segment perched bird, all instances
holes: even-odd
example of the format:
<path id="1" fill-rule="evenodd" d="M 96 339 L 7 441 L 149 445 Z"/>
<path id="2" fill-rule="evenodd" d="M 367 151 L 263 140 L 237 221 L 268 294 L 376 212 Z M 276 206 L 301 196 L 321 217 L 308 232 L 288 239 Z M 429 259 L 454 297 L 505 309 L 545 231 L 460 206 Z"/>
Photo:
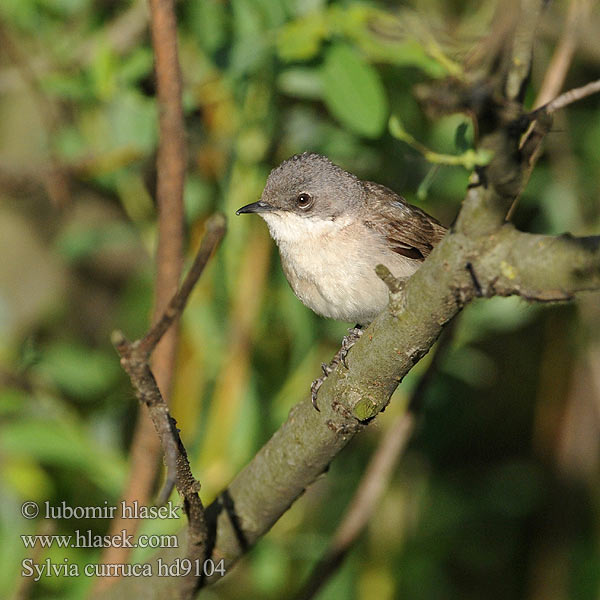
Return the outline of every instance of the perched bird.
<path id="1" fill-rule="evenodd" d="M 256 213 L 264 219 L 279 249 L 283 270 L 294 293 L 305 305 L 321 316 L 356 323 L 360 326 L 368 325 L 387 305 L 389 296 L 387 287 L 374 271 L 378 264 L 384 264 L 396 278 L 406 278 L 413 274 L 447 231 L 437 220 L 405 200 L 385 186 L 360 179 L 331 162 L 327 157 L 314 153 L 303 153 L 290 158 L 271 171 L 260 200 L 240 208 L 236 214 Z M 313 392 L 313 404 L 317 396 Z"/>

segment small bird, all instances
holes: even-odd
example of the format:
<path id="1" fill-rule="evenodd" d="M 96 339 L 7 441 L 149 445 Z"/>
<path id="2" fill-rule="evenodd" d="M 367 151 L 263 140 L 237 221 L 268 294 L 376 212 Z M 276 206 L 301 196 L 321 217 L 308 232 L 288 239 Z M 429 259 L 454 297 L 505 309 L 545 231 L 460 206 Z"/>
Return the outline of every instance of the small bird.
<path id="1" fill-rule="evenodd" d="M 257 213 L 264 219 L 279 249 L 283 270 L 294 293 L 308 307 L 321 316 L 356 323 L 360 326 L 368 325 L 388 304 L 389 295 L 387 287 L 374 271 L 378 264 L 384 264 L 396 278 L 407 278 L 414 273 L 447 231 L 436 219 L 406 201 L 387 187 L 373 182 L 363 181 L 317 153 L 303 153 L 290 158 L 271 171 L 260 200 L 242 207 L 235 214 Z M 316 407 L 316 394 L 313 389 L 313 403 Z M 358 337 L 360 331 L 355 329 L 353 336 Z M 345 340 L 346 351 L 351 341 Z"/>

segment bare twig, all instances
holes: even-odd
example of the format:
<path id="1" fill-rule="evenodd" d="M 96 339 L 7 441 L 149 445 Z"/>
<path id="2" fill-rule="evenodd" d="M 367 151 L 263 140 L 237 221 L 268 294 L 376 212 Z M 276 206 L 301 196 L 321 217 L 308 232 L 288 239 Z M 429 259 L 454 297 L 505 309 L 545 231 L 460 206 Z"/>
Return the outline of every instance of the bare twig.
<path id="1" fill-rule="evenodd" d="M 600 92 L 600 79 L 577 88 L 572 89 L 562 94 L 535 112 L 544 111 L 548 114 L 551 114 L 571 104 L 589 96 Z"/>
<path id="2" fill-rule="evenodd" d="M 159 319 L 139 343 L 139 350 L 149 355 L 153 350 L 168 329 L 181 313 L 187 302 L 189 296 L 205 267 L 212 253 L 226 232 L 226 221 L 224 215 L 217 213 L 207 221 L 206 227 L 207 231 L 191 267 L 183 283 L 169 303 Z"/>
<path id="3" fill-rule="evenodd" d="M 562 88 L 576 49 L 578 40 L 578 35 L 582 22 L 589 12 L 591 5 L 591 0 L 570 0 L 565 26 L 561 34 L 560 39 L 546 72 L 534 105 L 535 109 L 556 97 Z"/>
<path id="4" fill-rule="evenodd" d="M 185 448 L 180 438 L 175 419 L 171 417 L 167 404 L 158 387 L 148 362 L 150 354 L 168 328 L 179 318 L 184 309 L 190 294 L 204 269 L 212 253 L 226 232 L 226 218 L 218 212 L 207 221 L 207 231 L 193 264 L 181 287 L 172 298 L 164 312 L 146 336 L 140 340 L 130 343 L 120 331 L 113 333 L 113 343 L 121 357 L 121 364 L 129 376 L 138 398 L 148 409 L 151 420 L 158 435 L 166 458 L 169 474 L 182 497 L 189 524 L 188 531 L 188 549 L 187 558 L 191 561 L 204 561 L 207 550 L 208 535 L 203 506 L 198 495 L 199 484 L 192 475 Z M 184 578 L 183 598 L 192 597 L 197 584 L 194 569 L 189 577 Z"/>
<path id="5" fill-rule="evenodd" d="M 318 562 L 304 587 L 296 597 L 296 600 L 308 600 L 314 597 L 317 593 L 336 571 L 349 551 L 365 528 L 373 514 L 393 474 L 396 465 L 412 433 L 414 426 L 414 417 L 409 412 L 397 417 L 383 437 L 372 458 L 328 549 L 322 559 Z"/>
<path id="6" fill-rule="evenodd" d="M 314 410 L 309 397 L 292 408 L 286 421 L 256 455 L 207 508 L 206 516 L 211 530 L 215 535 L 210 558 L 223 561 L 227 570 L 260 539 L 315 479 L 320 476 L 346 444 L 389 404 L 391 395 L 403 378 L 434 344 L 446 323 L 455 317 L 477 294 L 473 274 L 482 296 L 518 294 L 526 298 L 544 301 L 566 300 L 578 291 L 600 289 L 600 238 L 583 238 L 544 236 L 521 233 L 505 223 L 506 212 L 521 189 L 525 168 L 519 148 L 524 112 L 517 95 L 515 102 L 504 96 L 496 101 L 487 93 L 486 102 L 474 115 L 479 119 L 480 147 L 494 151 L 492 161 L 479 171 L 467 193 L 458 217 L 453 226 L 414 275 L 409 278 L 403 291 L 405 309 L 395 315 L 383 310 L 353 347 L 349 368 L 337 367 L 323 385 L 320 394 L 320 414 Z M 170 583 L 157 576 L 152 583 L 165 591 Z M 136 583 L 123 580 L 118 589 L 124 593 Z M 213 576 L 206 583 L 221 579 Z M 524 57 L 531 55 L 522 48 Z"/>
<path id="7" fill-rule="evenodd" d="M 208 545 L 208 531 L 203 506 L 198 493 L 201 485 L 193 477 L 185 448 L 180 438 L 175 419 L 170 414 L 167 404 L 160 392 L 153 374 L 149 366 L 146 352 L 140 349 L 139 342 L 129 343 L 121 332 L 114 332 L 113 342 L 121 357 L 121 364 L 128 374 L 135 389 L 138 399 L 146 405 L 166 456 L 174 458 L 175 486 L 184 500 L 184 507 L 188 520 L 188 547 L 186 557 L 194 564 L 204 564 Z M 197 585 L 197 579 L 194 570 L 182 580 L 182 598 L 192 598 Z"/>
<path id="8" fill-rule="evenodd" d="M 584 16 L 589 12 L 590 0 L 571 0 L 569 6 L 566 25 L 561 35 L 559 43 L 553 55 L 544 77 L 540 90 L 534 103 L 534 108 L 538 108 L 557 96 L 561 90 L 569 68 L 573 58 L 577 43 L 577 35 Z M 528 171 L 531 172 L 541 154 L 542 142 L 552 121 L 546 112 L 543 119 L 536 119 L 532 121 L 526 133 L 522 136 L 521 147 L 528 161 Z M 521 195 L 517 195 L 506 215 L 506 220 L 511 222 Z M 527 174 L 525 179 L 529 179 Z"/>
<path id="9" fill-rule="evenodd" d="M 530 128 L 523 137 L 520 148 L 526 166 L 522 184 L 523 188 L 540 155 L 542 142 L 551 127 L 553 113 L 581 99 L 600 92 L 600 79 L 583 86 L 567 91 L 551 101 L 533 111 L 529 116 L 532 120 Z M 506 216 L 506 220 L 510 221 L 515 211 L 520 196 L 516 196 Z"/>
<path id="10" fill-rule="evenodd" d="M 177 52 L 176 21 L 173 0 L 150 0 L 152 42 L 155 56 L 155 69 L 160 131 L 157 161 L 157 201 L 159 214 L 158 223 L 157 266 L 153 323 L 160 320 L 167 305 L 177 290 L 181 273 L 183 258 L 183 190 L 186 161 L 185 135 L 181 95 L 182 84 Z M 143 408 L 139 413 L 131 449 L 130 474 L 123 500 L 128 503 L 136 500 L 141 504 L 148 504 L 154 484 L 160 455 L 160 443 L 154 430 L 156 425 Z M 177 342 L 177 329 L 173 326 L 157 345 L 153 358 L 153 376 L 163 399 L 168 399 L 173 375 Z M 108 547 L 102 558 L 106 563 L 126 563 L 129 555 L 129 548 Z M 136 532 L 138 520 L 130 519 L 125 523 L 116 518 L 111 525 L 111 531 L 116 532 L 127 528 L 129 535 Z M 173 444 L 164 445 L 168 469 L 173 471 L 177 458 Z M 115 579 L 104 577 L 97 587 L 109 586 Z M 142 370 L 139 374 L 147 378 L 149 374 Z"/>

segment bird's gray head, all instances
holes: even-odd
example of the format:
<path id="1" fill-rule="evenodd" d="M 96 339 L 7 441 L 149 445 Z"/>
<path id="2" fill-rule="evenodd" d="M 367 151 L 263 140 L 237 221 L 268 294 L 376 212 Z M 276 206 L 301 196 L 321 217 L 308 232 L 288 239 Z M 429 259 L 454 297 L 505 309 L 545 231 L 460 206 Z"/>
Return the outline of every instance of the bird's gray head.
<path id="1" fill-rule="evenodd" d="M 360 205 L 364 191 L 361 181 L 357 177 L 334 164 L 326 157 L 313 153 L 303 153 L 290 158 L 271 171 L 260 200 L 239 209 L 236 214 L 249 213 L 259 213 L 267 223 L 274 239 L 278 241 L 290 234 L 302 235 L 305 230 L 310 234 L 315 230 L 318 223 L 323 221 L 334 222 L 356 206 Z"/>

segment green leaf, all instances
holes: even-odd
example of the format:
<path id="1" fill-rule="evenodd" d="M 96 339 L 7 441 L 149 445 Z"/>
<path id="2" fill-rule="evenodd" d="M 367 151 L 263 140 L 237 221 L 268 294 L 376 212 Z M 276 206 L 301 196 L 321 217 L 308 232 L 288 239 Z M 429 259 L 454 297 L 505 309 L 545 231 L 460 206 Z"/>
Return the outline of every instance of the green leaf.
<path id="1" fill-rule="evenodd" d="M 285 70 L 278 76 L 278 87 L 282 92 L 295 97 L 314 100 L 315 99 L 321 99 L 323 95 L 322 84 L 322 79 L 319 72 L 316 69 L 307 67 L 298 67 Z"/>
<path id="2" fill-rule="evenodd" d="M 37 369 L 52 379 L 54 383 L 66 392 L 81 401 L 96 398 L 103 393 L 107 393 L 119 378 L 120 372 L 117 359 L 109 353 L 72 343 L 56 342 L 45 350 Z"/>
<path id="3" fill-rule="evenodd" d="M 284 61 L 293 61 L 308 60 L 314 58 L 319 51 L 324 38 L 328 35 L 328 26 L 326 21 L 326 17 L 322 12 L 317 12 L 287 24 L 279 32 L 277 38 L 277 48 L 279 57 Z"/>
<path id="4" fill-rule="evenodd" d="M 384 88 L 377 71 L 360 56 L 357 52 L 347 45 L 335 44 L 327 52 L 321 73 L 323 84 L 324 100 L 329 110 L 342 124 L 359 134 L 373 138 L 380 136 L 385 126 L 388 110 L 388 105 Z"/>
<path id="5" fill-rule="evenodd" d="M 125 465 L 118 454 L 94 441 L 79 421 L 72 420 L 63 415 L 60 420 L 44 418 L 18 421 L 3 429 L 0 444 L 0 450 L 4 456 L 14 456 L 21 460 L 37 461 L 42 464 L 65 469 L 73 469 L 84 474 L 106 492 L 118 494 L 125 475 Z"/>
<path id="6" fill-rule="evenodd" d="M 196 39 L 206 51 L 213 52 L 222 47 L 226 40 L 226 12 L 224 3 L 217 0 L 204 0 L 200 2 L 188 2 L 182 3 L 181 7 L 185 16 L 184 21 L 191 29 Z"/>

